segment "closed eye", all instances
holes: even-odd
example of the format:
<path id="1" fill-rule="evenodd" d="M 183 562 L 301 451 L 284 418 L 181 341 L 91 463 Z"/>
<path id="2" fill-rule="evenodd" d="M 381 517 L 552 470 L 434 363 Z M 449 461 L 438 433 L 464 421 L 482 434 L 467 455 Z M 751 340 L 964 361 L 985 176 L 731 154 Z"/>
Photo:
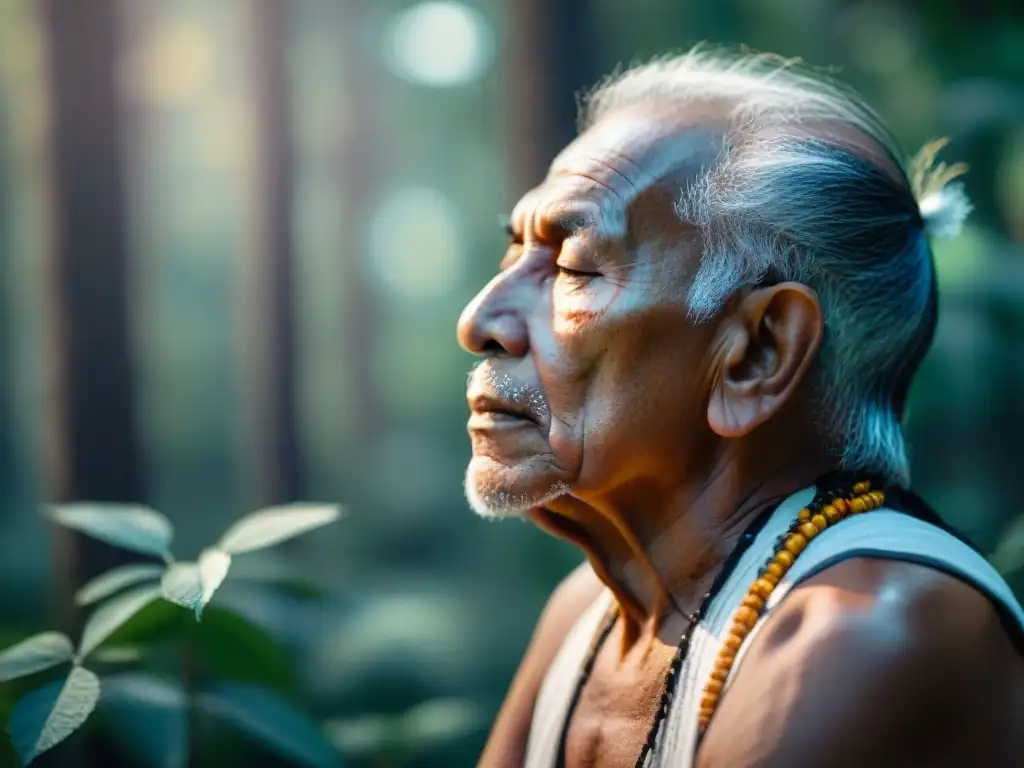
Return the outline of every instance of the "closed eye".
<path id="1" fill-rule="evenodd" d="M 565 276 L 577 279 L 593 278 L 600 274 L 596 272 L 589 272 L 568 268 L 561 265 L 557 265 L 559 272 Z"/>
<path id="2" fill-rule="evenodd" d="M 510 218 L 499 217 L 499 223 L 507 237 L 510 244 L 522 244 L 522 238 L 517 234 Z"/>

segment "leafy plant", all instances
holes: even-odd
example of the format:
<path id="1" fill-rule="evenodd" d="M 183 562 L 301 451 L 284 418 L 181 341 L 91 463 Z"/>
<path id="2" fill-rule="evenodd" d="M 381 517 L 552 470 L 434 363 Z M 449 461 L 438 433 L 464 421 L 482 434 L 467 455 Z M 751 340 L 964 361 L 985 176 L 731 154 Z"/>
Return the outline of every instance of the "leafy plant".
<path id="1" fill-rule="evenodd" d="M 50 631 L 37 634 L 0 652 L 0 684 L 67 667 L 67 671 L 22 695 L 10 712 L 7 730 L 24 766 L 80 728 L 101 703 L 125 746 L 149 765 L 184 766 L 188 762 L 190 730 L 199 714 L 228 724 L 299 764 L 318 767 L 340 765 L 340 756 L 314 721 L 276 692 L 248 681 L 218 681 L 199 691 L 188 668 L 197 660 L 213 655 L 257 658 L 261 674 L 274 674 L 273 643 L 245 621 L 229 612 L 213 611 L 207 631 L 198 631 L 204 611 L 228 574 L 234 557 L 279 543 L 337 520 L 341 510 L 335 506 L 296 504 L 259 510 L 235 522 L 213 547 L 203 550 L 195 562 L 177 562 L 172 555 L 173 523 L 151 508 L 134 505 L 68 504 L 48 510 L 54 522 L 117 546 L 162 559 L 163 563 L 135 563 L 114 568 L 89 581 L 74 596 L 78 606 L 95 606 L 87 619 L 77 646 L 65 634 Z M 151 645 L 183 625 L 159 606 L 170 603 L 190 610 L 197 630 L 179 632 L 179 681 L 142 671 L 99 675 L 84 665 L 115 666 L 140 660 L 142 645 Z M 231 648 L 223 652 L 225 636 Z"/>

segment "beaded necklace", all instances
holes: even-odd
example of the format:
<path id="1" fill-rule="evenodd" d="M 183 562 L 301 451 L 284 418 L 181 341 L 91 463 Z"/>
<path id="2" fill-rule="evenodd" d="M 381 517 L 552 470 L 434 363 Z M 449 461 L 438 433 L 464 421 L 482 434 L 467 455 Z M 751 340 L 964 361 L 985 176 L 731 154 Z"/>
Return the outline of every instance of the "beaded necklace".
<path id="1" fill-rule="evenodd" d="M 703 691 L 698 722 L 698 735 L 703 736 L 718 706 L 722 692 L 743 642 L 763 613 L 767 601 L 779 582 L 811 540 L 827 528 L 850 516 L 878 508 L 884 503 L 885 495 L 881 490 L 872 490 L 870 481 L 842 482 L 843 475 L 837 473 L 819 481 L 814 499 L 800 511 L 788 530 L 782 535 L 759 575 L 754 581 L 733 617 L 733 623 L 717 656 L 714 669 Z M 666 675 L 659 706 L 635 766 L 643 768 L 651 755 L 672 703 L 678 678 L 685 660 L 694 630 L 742 556 L 753 542 L 757 534 L 775 511 L 777 504 L 772 504 L 761 513 L 742 535 L 697 609 L 686 617 L 687 624 Z M 609 611 L 587 654 L 563 725 L 558 754 L 558 767 L 564 768 L 569 724 L 601 650 L 619 616 L 618 606 L 613 606 Z"/>

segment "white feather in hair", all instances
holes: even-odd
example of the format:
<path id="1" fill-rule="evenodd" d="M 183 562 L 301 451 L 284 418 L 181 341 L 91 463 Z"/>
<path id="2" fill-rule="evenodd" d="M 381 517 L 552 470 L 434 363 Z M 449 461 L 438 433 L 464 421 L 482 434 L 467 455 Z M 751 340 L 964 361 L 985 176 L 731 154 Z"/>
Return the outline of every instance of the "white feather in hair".
<path id="1" fill-rule="evenodd" d="M 963 163 L 948 164 L 936 161 L 938 153 L 948 143 L 948 139 L 941 139 L 927 144 L 913 159 L 908 170 L 912 186 L 927 233 L 930 237 L 943 238 L 955 237 L 960 232 L 967 217 L 974 208 L 961 183 L 950 183 L 966 173 L 969 167 Z"/>
<path id="2" fill-rule="evenodd" d="M 929 237 L 942 238 L 952 238 L 959 234 L 966 219 L 974 208 L 961 183 L 953 183 L 921 200 L 919 204 L 920 212 L 925 224 L 925 229 Z"/>

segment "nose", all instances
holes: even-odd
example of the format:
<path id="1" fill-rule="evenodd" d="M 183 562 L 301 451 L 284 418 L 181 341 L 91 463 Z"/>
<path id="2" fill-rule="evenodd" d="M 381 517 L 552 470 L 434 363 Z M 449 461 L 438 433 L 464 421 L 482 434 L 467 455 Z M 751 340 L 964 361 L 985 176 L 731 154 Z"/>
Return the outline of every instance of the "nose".
<path id="1" fill-rule="evenodd" d="M 510 284 L 508 272 L 496 276 L 463 310 L 457 325 L 457 335 L 460 345 L 469 352 L 479 355 L 502 354 L 514 357 L 524 357 L 529 349 L 527 329 L 523 314 L 523 307 L 517 304 L 515 287 Z"/>

